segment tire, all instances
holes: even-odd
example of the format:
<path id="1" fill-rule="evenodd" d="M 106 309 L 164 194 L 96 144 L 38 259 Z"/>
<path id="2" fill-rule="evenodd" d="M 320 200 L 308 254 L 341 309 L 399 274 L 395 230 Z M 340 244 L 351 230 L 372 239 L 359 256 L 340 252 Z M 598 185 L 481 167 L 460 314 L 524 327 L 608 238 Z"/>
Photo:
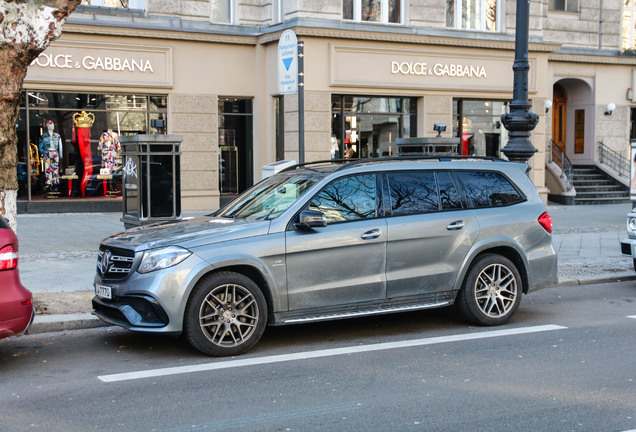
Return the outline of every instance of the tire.
<path id="1" fill-rule="evenodd" d="M 636 259 L 633 259 L 633 264 L 635 272 L 636 270 Z"/>
<path id="2" fill-rule="evenodd" d="M 184 334 L 189 343 L 199 351 L 212 356 L 228 356 L 237 355 L 250 349 L 259 341 L 265 329 L 267 321 L 267 307 L 264 295 L 255 282 L 246 276 L 232 272 L 221 272 L 203 278 L 196 286 L 187 304 L 184 319 Z"/>
<path id="3" fill-rule="evenodd" d="M 519 306 L 522 294 L 522 282 L 519 272 L 514 264 L 508 259 L 502 256 L 494 254 L 488 254 L 479 258 L 473 264 L 458 295 L 457 304 L 459 310 L 465 319 L 473 324 L 488 326 L 502 325 L 510 319 Z"/>

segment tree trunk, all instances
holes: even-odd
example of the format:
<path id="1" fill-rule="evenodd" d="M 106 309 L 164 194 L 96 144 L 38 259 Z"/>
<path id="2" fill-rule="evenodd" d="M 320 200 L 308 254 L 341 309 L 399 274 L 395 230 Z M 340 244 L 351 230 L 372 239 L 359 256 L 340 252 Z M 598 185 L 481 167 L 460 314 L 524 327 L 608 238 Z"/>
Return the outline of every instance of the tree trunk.
<path id="1" fill-rule="evenodd" d="M 55 40 L 61 35 L 62 25 L 81 0 L 12 0 L 0 0 L 0 212 L 8 218 L 12 227 L 16 227 L 16 201 L 18 185 L 17 176 L 17 136 L 16 129 L 19 113 L 20 91 L 30 63 Z"/>

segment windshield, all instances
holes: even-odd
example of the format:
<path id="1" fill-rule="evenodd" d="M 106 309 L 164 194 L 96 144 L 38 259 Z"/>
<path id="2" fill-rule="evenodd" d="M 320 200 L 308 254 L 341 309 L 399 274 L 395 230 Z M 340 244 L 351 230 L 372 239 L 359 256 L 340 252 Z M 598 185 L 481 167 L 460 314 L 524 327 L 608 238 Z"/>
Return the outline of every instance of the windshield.
<path id="1" fill-rule="evenodd" d="M 248 218 L 252 220 L 270 220 L 277 217 L 295 202 L 314 184 L 321 178 L 320 176 L 302 175 L 291 175 L 280 174 L 267 178 L 248 190 L 227 206 L 218 216 L 229 218 Z"/>

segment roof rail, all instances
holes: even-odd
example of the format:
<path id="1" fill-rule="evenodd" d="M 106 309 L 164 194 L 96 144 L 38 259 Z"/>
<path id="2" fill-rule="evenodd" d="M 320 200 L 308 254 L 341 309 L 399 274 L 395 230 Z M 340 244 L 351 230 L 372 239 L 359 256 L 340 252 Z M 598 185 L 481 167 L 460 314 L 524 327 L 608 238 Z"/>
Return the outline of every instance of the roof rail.
<path id="1" fill-rule="evenodd" d="M 421 161 L 436 160 L 441 161 L 464 160 L 479 160 L 481 161 L 504 162 L 504 160 L 500 158 L 492 156 L 474 156 L 452 155 L 443 155 L 422 156 L 410 156 L 406 155 L 396 156 L 390 156 L 374 158 L 352 159 L 332 159 L 309 162 L 294 165 L 283 170 L 281 172 L 295 170 L 301 168 L 306 168 L 312 165 L 325 164 L 334 164 L 338 163 L 343 165 L 336 169 L 336 171 L 350 168 L 354 166 L 367 163 L 369 164 L 396 161 Z"/>

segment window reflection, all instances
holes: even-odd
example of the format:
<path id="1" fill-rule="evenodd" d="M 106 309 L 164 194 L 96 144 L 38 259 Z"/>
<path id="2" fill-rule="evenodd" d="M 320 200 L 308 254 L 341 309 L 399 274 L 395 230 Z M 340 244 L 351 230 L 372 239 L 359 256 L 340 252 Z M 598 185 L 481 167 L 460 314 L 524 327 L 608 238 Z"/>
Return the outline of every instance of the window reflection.
<path id="1" fill-rule="evenodd" d="M 342 178 L 335 181 L 327 186 L 313 198 L 310 204 L 310 209 L 323 212 L 326 216 L 328 223 L 356 220 L 376 217 L 376 187 L 374 175 L 360 175 Z"/>
<path id="2" fill-rule="evenodd" d="M 492 172 L 471 172 L 463 171 L 456 174 L 463 186 L 469 201 L 474 208 L 494 207 L 512 204 L 525 200 L 505 177 L 498 173 Z"/>
<path id="3" fill-rule="evenodd" d="M 388 175 L 391 200 L 391 204 L 393 215 L 406 215 L 432 212 L 439 210 L 439 202 L 434 172 L 432 171 L 422 171 L 420 172 L 408 172 L 392 173 Z"/>

